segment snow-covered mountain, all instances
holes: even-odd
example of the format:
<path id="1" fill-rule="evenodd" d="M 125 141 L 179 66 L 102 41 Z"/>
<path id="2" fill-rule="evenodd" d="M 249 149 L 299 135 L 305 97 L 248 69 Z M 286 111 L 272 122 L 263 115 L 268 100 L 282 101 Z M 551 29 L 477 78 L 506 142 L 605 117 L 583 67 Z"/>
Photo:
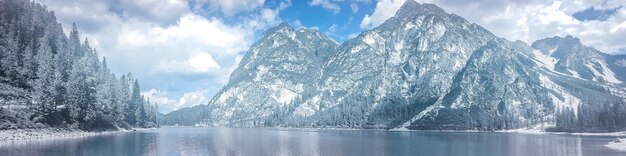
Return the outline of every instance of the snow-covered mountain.
<path id="1" fill-rule="evenodd" d="M 231 76 L 230 81 L 208 104 L 209 116 L 205 123 L 214 126 L 270 126 L 432 129 L 480 129 L 485 130 L 536 127 L 545 128 L 550 127 L 554 130 L 623 130 L 626 126 L 626 95 L 624 89 L 626 78 L 626 57 L 609 55 L 581 44 L 579 40 L 571 36 L 547 38 L 534 42 L 532 46 L 520 41 L 513 42 L 496 36 L 480 26 L 469 22 L 460 16 L 449 14 L 434 4 L 422 4 L 409 0 L 389 19 L 381 25 L 339 45 L 316 30 L 303 29 L 295 30 L 285 23 L 266 31 L 258 42 L 253 45 Z"/>
<path id="2" fill-rule="evenodd" d="M 566 36 L 565 38 L 557 37 L 543 39 L 536 41 L 532 44 L 532 47 L 540 51 L 537 55 L 546 66 L 546 68 L 557 71 L 563 74 L 583 79 L 602 82 L 605 83 L 615 83 L 619 84 L 626 80 L 626 76 L 623 72 L 618 76 L 613 70 L 619 71 L 621 66 L 622 71 L 624 67 L 618 59 L 612 62 L 610 57 L 619 57 L 605 54 L 595 49 L 582 45 L 578 39 L 571 36 Z"/>
<path id="3" fill-rule="evenodd" d="M 282 24 L 266 31 L 258 42 L 251 47 L 249 53 L 243 57 L 238 68 L 232 73 L 229 83 L 210 102 L 210 124 L 217 125 L 248 126 L 257 124 L 259 117 L 265 117 L 275 113 L 277 109 L 288 105 L 298 96 L 302 94 L 307 90 L 315 90 L 315 82 L 319 81 L 322 75 L 324 62 L 329 58 L 337 45 L 335 41 L 325 36 L 317 30 L 307 29 L 295 30 L 287 24 Z"/>

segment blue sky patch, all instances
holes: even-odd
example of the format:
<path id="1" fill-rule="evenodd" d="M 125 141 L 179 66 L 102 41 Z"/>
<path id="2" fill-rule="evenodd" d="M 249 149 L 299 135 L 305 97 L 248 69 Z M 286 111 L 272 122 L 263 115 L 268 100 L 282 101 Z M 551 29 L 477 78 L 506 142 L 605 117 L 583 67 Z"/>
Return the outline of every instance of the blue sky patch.
<path id="1" fill-rule="evenodd" d="M 590 8 L 574 13 L 573 16 L 575 18 L 578 20 L 583 21 L 597 20 L 604 21 L 608 19 L 608 18 L 616 13 L 618 9 L 622 8 L 620 7 L 619 7 L 611 9 L 597 9 L 594 7 L 590 7 Z"/>

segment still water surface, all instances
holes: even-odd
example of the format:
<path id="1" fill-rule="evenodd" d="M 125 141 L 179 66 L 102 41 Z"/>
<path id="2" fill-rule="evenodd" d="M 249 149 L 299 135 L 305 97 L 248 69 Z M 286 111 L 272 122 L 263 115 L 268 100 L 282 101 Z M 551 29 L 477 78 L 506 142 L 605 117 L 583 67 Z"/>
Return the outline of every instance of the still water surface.
<path id="1" fill-rule="evenodd" d="M 503 156 L 507 155 L 534 156 L 626 156 L 626 153 L 612 150 L 603 146 L 616 137 L 600 136 L 578 136 L 570 135 L 501 133 L 463 132 L 404 132 L 377 130 L 329 130 L 295 129 L 249 128 L 203 128 L 181 127 L 166 127 L 161 129 L 130 132 L 126 132 L 76 138 L 17 141 L 0 143 L 0 155 L 87 155 L 91 156 L 104 155 L 239 155 L 355 155 L 423 155 L 427 156 L 448 155 L 481 156 Z"/>

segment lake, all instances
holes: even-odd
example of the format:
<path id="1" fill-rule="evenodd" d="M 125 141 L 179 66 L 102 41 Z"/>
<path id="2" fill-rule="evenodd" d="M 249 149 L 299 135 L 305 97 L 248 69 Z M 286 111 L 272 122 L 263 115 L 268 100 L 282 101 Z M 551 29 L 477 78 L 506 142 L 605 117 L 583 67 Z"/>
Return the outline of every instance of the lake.
<path id="1" fill-rule="evenodd" d="M 606 156 L 619 155 L 626 156 L 626 152 L 620 152 L 604 147 L 606 143 L 616 138 L 608 136 L 579 136 L 573 135 L 502 133 L 476 132 L 387 131 L 383 130 L 354 130 L 298 129 L 254 128 L 205 128 L 183 127 L 165 127 L 161 129 L 114 133 L 74 138 L 66 138 L 39 140 L 27 140 L 0 143 L 0 155 L 91 155 L 203 155 L 350 155 L 425 155 L 429 156 L 444 155 L 489 156 L 519 155 L 538 156 Z"/>

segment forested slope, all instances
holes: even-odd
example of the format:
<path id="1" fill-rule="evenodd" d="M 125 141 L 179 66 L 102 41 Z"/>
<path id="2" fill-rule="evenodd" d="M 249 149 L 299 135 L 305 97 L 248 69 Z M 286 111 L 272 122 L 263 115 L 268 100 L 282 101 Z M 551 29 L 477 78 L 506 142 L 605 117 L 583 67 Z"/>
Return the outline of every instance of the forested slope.
<path id="1" fill-rule="evenodd" d="M 140 127 L 155 127 L 157 108 L 141 95 L 139 83 L 130 73 L 122 75 L 118 77 L 109 71 L 104 57 L 100 58 L 97 51 L 89 45 L 89 41 L 85 38 L 81 43 L 80 36 L 75 24 L 68 37 L 64 34 L 61 24 L 57 22 L 54 13 L 42 5 L 26 0 L 0 0 L 0 129 L 15 129 L 52 127 L 87 130 L 101 130 Z"/>

